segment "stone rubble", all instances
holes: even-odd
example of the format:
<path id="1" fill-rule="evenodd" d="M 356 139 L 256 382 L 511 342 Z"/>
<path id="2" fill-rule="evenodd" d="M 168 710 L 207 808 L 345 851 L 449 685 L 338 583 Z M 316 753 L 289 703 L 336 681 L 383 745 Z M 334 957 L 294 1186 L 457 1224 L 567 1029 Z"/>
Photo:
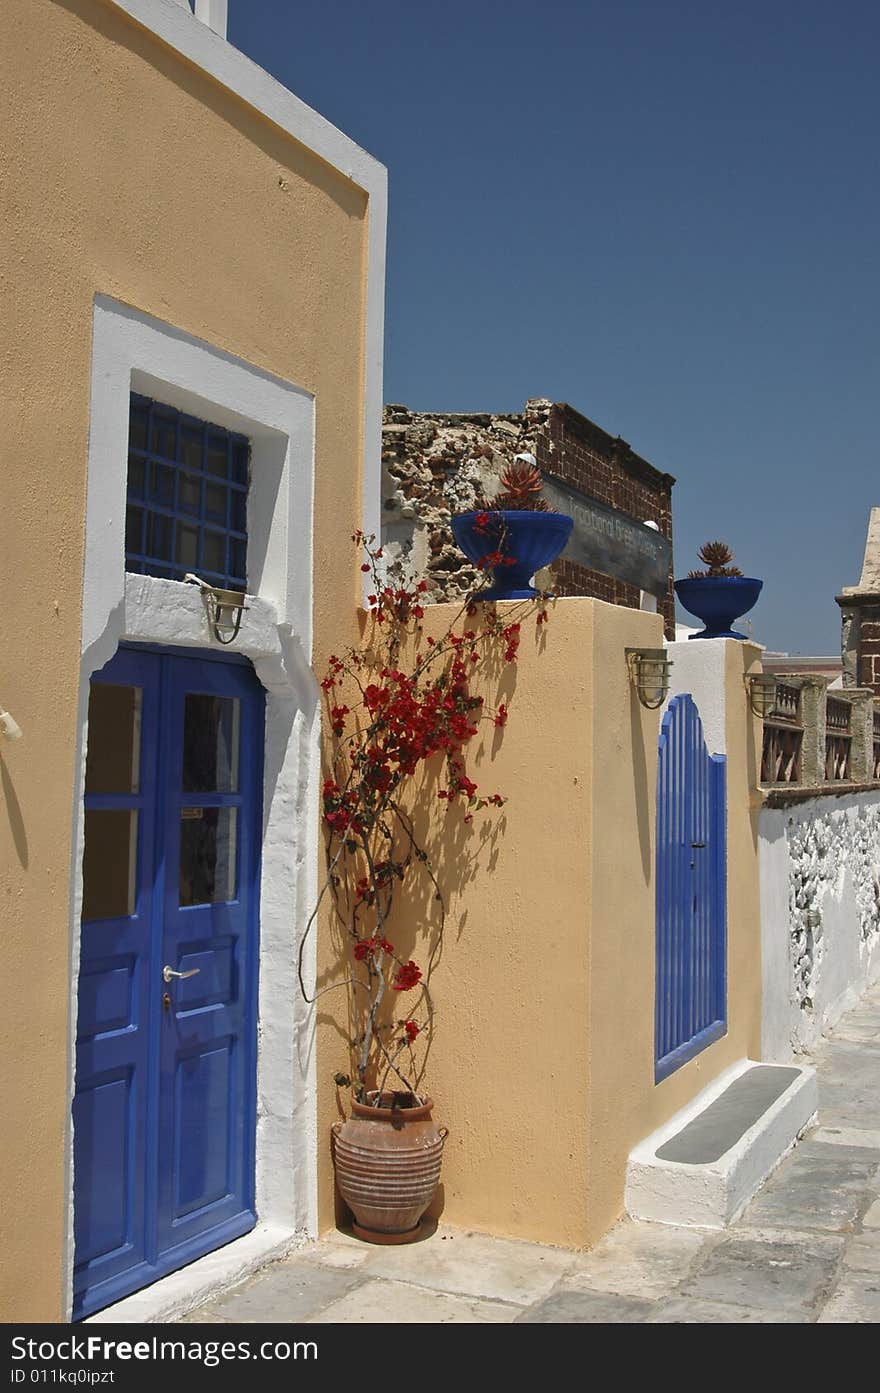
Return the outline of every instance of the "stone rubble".
<path id="1" fill-rule="evenodd" d="M 472 509 L 481 498 L 491 499 L 500 492 L 500 473 L 521 454 L 535 455 L 538 432 L 546 427 L 551 407 L 549 399 L 530 399 L 523 414 L 411 412 L 405 405 L 392 404 L 385 406 L 382 439 L 382 543 L 390 566 L 396 565 L 407 579 L 427 579 L 430 600 L 455 602 L 463 598 L 478 582 L 481 576 L 455 545 L 449 522 L 452 515 Z"/>

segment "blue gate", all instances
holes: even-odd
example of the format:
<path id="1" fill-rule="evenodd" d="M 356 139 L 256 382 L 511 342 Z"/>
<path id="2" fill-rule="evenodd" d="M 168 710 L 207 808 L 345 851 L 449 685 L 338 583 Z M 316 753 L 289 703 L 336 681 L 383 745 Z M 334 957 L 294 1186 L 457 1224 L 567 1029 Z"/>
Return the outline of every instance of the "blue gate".
<path id="1" fill-rule="evenodd" d="M 726 1032 L 726 863 L 725 758 L 707 754 L 699 712 L 690 694 L 675 696 L 664 715 L 659 744 L 656 871 L 655 1079 L 658 1083 Z"/>
<path id="2" fill-rule="evenodd" d="M 258 893 L 262 818 L 264 694 L 249 663 L 242 659 L 124 647 L 92 681 L 85 786 L 85 832 L 74 1126 L 75 1214 L 74 1316 L 87 1315 L 249 1230 L 255 1225 L 254 1163 Z"/>

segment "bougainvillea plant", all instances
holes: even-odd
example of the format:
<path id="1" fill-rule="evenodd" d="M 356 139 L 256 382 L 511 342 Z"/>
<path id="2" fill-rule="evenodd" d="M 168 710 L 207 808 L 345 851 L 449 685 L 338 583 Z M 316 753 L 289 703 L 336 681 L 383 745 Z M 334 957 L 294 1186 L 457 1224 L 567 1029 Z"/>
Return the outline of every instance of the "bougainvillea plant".
<path id="1" fill-rule="evenodd" d="M 525 618 L 534 614 L 538 625 L 547 622 L 546 596 L 497 611 L 493 605 L 478 603 L 479 590 L 472 592 L 440 637 L 425 633 L 426 581 L 411 584 L 391 579 L 376 539 L 357 532 L 352 539 L 365 553 L 362 571 L 370 576 L 368 625 L 361 643 L 330 657 L 322 685 L 328 727 L 322 798 L 328 862 L 327 878 L 299 949 L 299 981 L 307 1002 L 338 986 L 350 989 L 350 1072 L 336 1074 L 337 1086 L 352 1086 L 357 1102 L 368 1104 L 392 1092 L 397 1106 L 417 1105 L 433 1033 L 435 1011 L 429 982 L 442 945 L 445 905 L 437 873 L 443 837 L 437 818 L 420 819 L 429 829 L 420 841 L 416 805 L 428 789 L 432 803 L 468 828 L 477 814 L 490 814 L 506 801 L 498 791 L 484 792 L 466 771 L 466 751 L 483 726 L 504 728 L 509 714 L 504 701 L 489 709 L 478 690 L 516 660 Z M 345 958 L 339 978 L 310 995 L 305 982 L 303 950 L 324 896 L 330 893 Z M 390 928 L 394 895 L 413 876 L 425 877 L 429 894 L 417 898 L 425 922 L 406 923 L 405 937 L 419 939 L 418 962 L 393 942 L 403 931 L 403 916 Z"/>

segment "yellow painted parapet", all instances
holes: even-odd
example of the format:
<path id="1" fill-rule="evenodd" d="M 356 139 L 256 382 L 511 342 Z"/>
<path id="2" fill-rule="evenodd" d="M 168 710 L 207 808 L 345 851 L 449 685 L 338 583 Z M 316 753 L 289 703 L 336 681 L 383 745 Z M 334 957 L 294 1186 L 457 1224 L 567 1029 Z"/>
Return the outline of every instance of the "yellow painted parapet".
<path id="1" fill-rule="evenodd" d="M 509 723 L 468 756 L 468 771 L 484 791 L 500 791 L 509 799 L 499 819 L 463 828 L 460 810 L 437 815 L 447 818 L 440 880 L 449 906 L 443 958 L 431 981 L 438 1019 L 426 1081 L 438 1121 L 448 1125 L 441 1194 L 435 1207 L 448 1221 L 491 1233 L 574 1247 L 591 1245 L 621 1214 L 628 1152 L 735 1060 L 757 1052 L 760 1011 L 757 875 L 749 786 L 755 773 L 756 725 L 747 715 L 742 675 L 755 650 L 730 640 L 720 666 L 728 761 L 728 865 L 729 1025 L 728 1034 L 659 1085 L 654 1084 L 654 860 L 658 737 L 662 712 L 643 708 L 629 680 L 624 649 L 662 644 L 662 620 L 652 615 L 587 599 L 565 598 L 553 604 L 545 631 L 525 623 L 514 676 L 505 692 L 480 694 L 509 704 Z M 320 1132 L 324 1137 L 337 1114 L 330 1078 L 346 1061 L 337 1025 L 341 1003 L 331 994 L 319 1039 Z M 418 905 L 397 903 L 392 936 L 404 954 L 417 954 Z M 455 612 L 450 605 L 427 609 L 427 632 L 441 634 Z M 334 1223 L 329 1156 L 323 1175 L 322 1224 Z"/>

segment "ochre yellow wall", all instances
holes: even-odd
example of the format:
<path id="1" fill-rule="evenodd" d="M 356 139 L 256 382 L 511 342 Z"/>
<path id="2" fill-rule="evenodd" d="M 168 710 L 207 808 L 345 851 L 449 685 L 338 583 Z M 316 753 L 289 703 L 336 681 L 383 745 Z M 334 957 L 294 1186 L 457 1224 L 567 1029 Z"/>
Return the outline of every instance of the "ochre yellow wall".
<path id="1" fill-rule="evenodd" d="M 628 679 L 624 648 L 660 646 L 663 622 L 656 616 L 585 599 L 557 600 L 540 641 L 532 621 L 525 625 L 513 681 L 504 688 L 480 691 L 491 708 L 500 697 L 511 707 L 507 727 L 474 744 L 467 768 L 484 792 L 500 791 L 509 798 L 500 818 L 476 816 L 470 834 L 457 810 L 448 815 L 438 863 L 449 910 L 442 963 L 432 979 L 437 1031 L 425 1083 L 435 1102 L 435 1119 L 450 1128 L 443 1164 L 443 1189 L 435 1208 L 450 1222 L 484 1231 L 572 1247 L 590 1246 L 622 1213 L 627 1153 L 734 1061 L 759 1049 L 760 981 L 757 862 L 748 782 L 755 777 L 756 726 L 747 713 L 741 674 L 757 651 L 732 641 L 727 653 L 729 1031 L 726 1036 L 657 1087 L 654 1082 L 654 871 L 657 753 L 661 713 L 642 708 Z M 339 1030 L 345 1004 L 329 994 L 319 1040 L 319 1085 L 349 1064 Z M 390 936 L 402 955 L 424 960 L 418 899 L 397 904 Z M 323 1166 L 322 1223 L 334 1223 L 330 1161 Z M 332 1088 L 324 1087 L 318 1135 L 324 1135 L 337 1114 Z M 455 612 L 449 605 L 427 610 L 428 633 L 441 633 Z M 478 853 L 482 834 L 494 826 L 497 832 Z"/>
<path id="2" fill-rule="evenodd" d="M 1 1320 L 61 1318 L 67 1293 L 62 1248 L 66 1220 L 65 1129 L 67 1123 L 71 851 L 93 299 L 97 292 L 114 297 L 316 393 L 315 661 L 345 642 L 354 623 L 357 574 L 346 538 L 359 521 L 366 195 L 103 0 L 6 0 L 2 20 L 0 107 L 5 149 L 3 291 L 4 358 L 3 497 L 0 521 L 4 608 L 0 698 L 24 728 L 24 740 L 0 749 L 0 857 L 3 1125 L 0 1171 Z"/>
<path id="3" fill-rule="evenodd" d="M 476 815 L 471 829 L 463 824 L 464 809 L 439 803 L 431 777 L 421 781 L 415 804 L 417 825 L 429 850 L 448 907 L 443 954 L 431 984 L 436 1010 L 436 1031 L 425 1083 L 436 1103 L 435 1120 L 451 1129 L 445 1148 L 440 1206 L 447 1220 L 489 1232 L 575 1244 L 582 1241 L 581 1211 L 587 1178 L 587 1117 L 583 1104 L 588 1062 L 587 1014 L 592 738 L 594 667 L 592 655 L 593 601 L 565 599 L 554 605 L 547 628 L 537 629 L 533 617 L 524 623 L 517 663 L 487 688 L 473 686 L 491 711 L 503 700 L 511 707 L 507 727 L 476 738 L 468 748 L 467 771 L 486 795 L 497 791 L 510 798 L 503 809 Z M 401 956 L 426 965 L 425 916 L 437 917 L 427 879 L 414 872 L 415 893 L 397 902 L 390 936 Z M 344 1001 L 330 994 L 325 1042 L 319 1053 L 319 1084 L 349 1062 L 330 1016 L 344 1017 Z M 438 638 L 456 613 L 456 606 L 438 604 L 426 611 L 426 632 Z M 331 1171 L 326 1167 L 323 1222 L 333 1223 Z M 655 639 L 658 621 L 636 615 L 633 626 Z M 337 1114 L 330 1110 L 319 1118 L 320 1136 Z M 497 605 L 508 616 L 517 607 Z"/>

